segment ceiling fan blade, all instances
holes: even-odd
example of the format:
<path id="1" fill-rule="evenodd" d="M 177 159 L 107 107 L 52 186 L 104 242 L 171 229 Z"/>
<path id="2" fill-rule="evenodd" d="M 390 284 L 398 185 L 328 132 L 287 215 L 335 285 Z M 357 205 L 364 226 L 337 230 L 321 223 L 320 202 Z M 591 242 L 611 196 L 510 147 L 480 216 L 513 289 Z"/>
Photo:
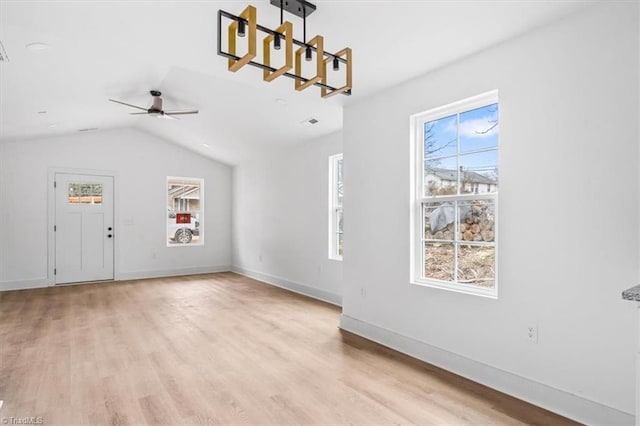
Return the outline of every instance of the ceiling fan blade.
<path id="1" fill-rule="evenodd" d="M 161 117 L 166 119 L 175 120 L 180 120 L 176 117 L 172 117 L 174 116 L 169 115 L 165 112 Z"/>
<path id="2" fill-rule="evenodd" d="M 164 111 L 165 115 L 177 115 L 192 114 L 196 114 L 200 111 L 196 110 L 184 110 L 180 111 Z"/>
<path id="3" fill-rule="evenodd" d="M 146 115 L 149 113 L 145 112 L 137 112 L 133 113 L 128 113 L 131 115 Z"/>
<path id="4" fill-rule="evenodd" d="M 142 110 L 147 111 L 147 108 L 145 108 L 130 104 L 112 99 L 108 99 L 109 101 L 117 103 L 131 107 Z"/>

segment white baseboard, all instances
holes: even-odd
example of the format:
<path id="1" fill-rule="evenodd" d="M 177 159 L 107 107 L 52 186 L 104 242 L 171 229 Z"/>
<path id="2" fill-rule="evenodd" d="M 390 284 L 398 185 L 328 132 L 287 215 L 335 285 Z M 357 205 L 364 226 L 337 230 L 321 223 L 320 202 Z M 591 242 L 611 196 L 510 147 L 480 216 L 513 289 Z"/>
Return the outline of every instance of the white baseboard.
<path id="1" fill-rule="evenodd" d="M 231 267 L 227 265 L 222 266 L 195 267 L 183 268 L 178 268 L 163 270 L 132 271 L 126 272 L 121 272 L 117 274 L 116 281 L 133 280 L 151 278 L 156 278 L 177 276 L 190 275 L 224 272 L 231 272 Z"/>
<path id="2" fill-rule="evenodd" d="M 163 270 L 135 271 L 117 273 L 115 281 L 132 280 L 141 279 L 166 277 L 212 273 L 223 272 L 230 272 L 231 266 L 212 266 L 210 267 L 201 267 L 179 268 Z M 5 281 L 0 282 L 0 291 L 20 290 L 40 288 L 53 286 L 54 282 L 47 278 L 39 278 L 41 279 L 27 280 Z"/>
<path id="3" fill-rule="evenodd" d="M 297 293 L 338 306 L 342 305 L 342 299 L 340 295 L 309 286 L 266 274 L 236 266 L 232 266 L 231 271 L 247 277 Z"/>
<path id="4" fill-rule="evenodd" d="M 39 279 L 26 280 L 4 281 L 0 281 L 0 291 L 22 290 L 47 287 L 53 285 L 48 278 L 37 278 Z"/>
<path id="5" fill-rule="evenodd" d="M 479 362 L 380 327 L 342 314 L 340 322 L 340 328 L 441 368 L 553 412 L 585 424 L 594 425 L 634 425 L 634 415 L 584 398 Z"/>

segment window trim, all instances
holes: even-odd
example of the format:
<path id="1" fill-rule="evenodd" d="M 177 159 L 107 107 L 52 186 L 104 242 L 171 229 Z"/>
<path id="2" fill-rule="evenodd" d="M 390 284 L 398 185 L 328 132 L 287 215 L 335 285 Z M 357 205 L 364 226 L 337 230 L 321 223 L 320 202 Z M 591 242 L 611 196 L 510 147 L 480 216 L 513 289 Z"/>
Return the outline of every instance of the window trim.
<path id="1" fill-rule="evenodd" d="M 337 202 L 338 192 L 337 188 L 338 178 L 338 163 L 341 159 L 344 165 L 343 154 L 339 153 L 329 157 L 329 171 L 328 175 L 329 179 L 328 208 L 328 257 L 330 260 L 341 261 L 343 260 L 343 255 L 338 254 L 338 230 L 337 228 L 339 212 L 343 212 L 344 206 L 339 206 Z M 344 178 L 344 170 L 343 172 L 343 180 Z"/>
<path id="2" fill-rule="evenodd" d="M 462 195 L 424 197 L 424 124 L 431 121 L 462 113 L 495 103 L 499 104 L 498 91 L 494 90 L 479 95 L 419 113 L 410 116 L 411 167 L 410 250 L 410 280 L 411 284 L 497 299 L 498 295 L 499 249 L 499 228 L 498 224 L 499 208 L 499 192 L 484 194 L 468 194 Z M 477 286 L 462 284 L 455 282 L 423 278 L 424 261 L 422 210 L 424 202 L 464 201 L 466 199 L 489 199 L 494 201 L 495 209 L 494 249 L 495 257 L 495 267 L 494 286 L 489 289 Z M 497 154 L 500 155 L 500 143 L 498 142 Z M 456 156 L 461 155 L 456 150 Z"/>
<path id="3" fill-rule="evenodd" d="M 165 244 L 167 248 L 182 247 L 193 247 L 204 246 L 205 222 L 204 218 L 205 214 L 204 195 L 205 178 L 194 177 L 172 176 L 167 175 L 165 182 L 165 213 Z M 200 216 L 199 221 L 199 230 L 198 241 L 197 243 L 179 244 L 170 244 L 168 238 L 169 218 L 166 211 L 167 199 L 167 191 L 170 180 L 174 180 L 199 181 L 199 202 L 200 206 L 199 211 Z"/>

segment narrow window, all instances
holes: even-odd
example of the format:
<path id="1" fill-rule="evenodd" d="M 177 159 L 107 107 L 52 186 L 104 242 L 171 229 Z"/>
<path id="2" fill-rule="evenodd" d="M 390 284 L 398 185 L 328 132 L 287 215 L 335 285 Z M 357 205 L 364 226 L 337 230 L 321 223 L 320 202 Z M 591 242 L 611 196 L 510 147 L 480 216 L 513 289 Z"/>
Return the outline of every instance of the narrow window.
<path id="1" fill-rule="evenodd" d="M 203 211 L 204 203 L 203 192 L 204 180 L 199 178 L 167 177 L 167 245 L 171 247 L 189 245 L 202 245 L 204 242 L 203 223 Z"/>
<path id="2" fill-rule="evenodd" d="M 329 259 L 342 260 L 343 256 L 343 154 L 338 154 L 333 156 L 329 157 Z"/>
<path id="3" fill-rule="evenodd" d="M 498 148 L 499 119 L 497 91 L 412 116 L 412 129 L 415 143 L 416 173 L 413 178 L 414 200 L 412 222 L 413 242 L 412 271 L 414 283 L 493 297 L 497 297 L 497 238 Z"/>

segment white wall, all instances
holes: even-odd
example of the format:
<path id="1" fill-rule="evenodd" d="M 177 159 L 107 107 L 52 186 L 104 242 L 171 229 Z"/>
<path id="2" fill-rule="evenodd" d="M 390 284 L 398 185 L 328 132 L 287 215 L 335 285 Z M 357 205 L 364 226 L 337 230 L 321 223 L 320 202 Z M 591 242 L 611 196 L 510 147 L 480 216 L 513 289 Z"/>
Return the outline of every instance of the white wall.
<path id="1" fill-rule="evenodd" d="M 68 168 L 112 171 L 116 173 L 116 198 L 117 278 L 125 279 L 220 270 L 228 270 L 231 262 L 231 168 L 136 130 L 123 129 L 37 140 L 0 142 L 0 289 L 16 288 L 52 284 L 53 277 L 47 275 L 47 209 L 48 169 L 53 168 Z M 166 247 L 166 179 L 167 175 L 205 178 L 205 246 L 177 247 Z"/>
<path id="2" fill-rule="evenodd" d="M 235 271 L 299 292 L 335 303 L 341 303 L 342 262 L 328 259 L 328 156 L 342 152 L 342 133 L 338 132 L 307 142 L 295 147 L 274 151 L 235 167 L 233 178 L 233 265 Z"/>
<path id="3" fill-rule="evenodd" d="M 533 389 L 549 389 L 538 399 L 525 391 L 522 396 L 583 421 L 610 423 L 630 420 L 634 409 L 634 305 L 621 300 L 620 291 L 638 283 L 638 21 L 637 2 L 608 2 L 588 8 L 579 14 L 477 54 L 345 108 L 344 131 L 345 181 L 345 244 L 342 326 L 406 351 L 406 341 L 435 352 L 442 349 L 466 365 L 489 366 L 490 375 L 508 377 Z M 499 300 L 495 300 L 409 284 L 410 276 L 410 141 L 409 115 L 498 88 L 500 92 L 500 159 Z M 549 402 L 548 395 L 556 388 L 578 405 Z M 526 325 L 539 324 L 539 344 L 526 340 Z M 485 382 L 496 384 L 490 376 Z"/>

